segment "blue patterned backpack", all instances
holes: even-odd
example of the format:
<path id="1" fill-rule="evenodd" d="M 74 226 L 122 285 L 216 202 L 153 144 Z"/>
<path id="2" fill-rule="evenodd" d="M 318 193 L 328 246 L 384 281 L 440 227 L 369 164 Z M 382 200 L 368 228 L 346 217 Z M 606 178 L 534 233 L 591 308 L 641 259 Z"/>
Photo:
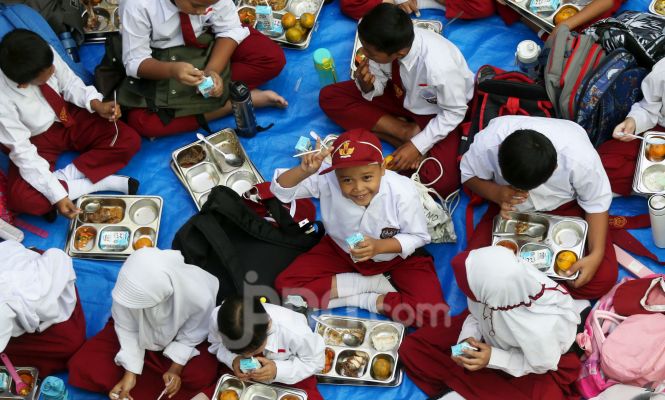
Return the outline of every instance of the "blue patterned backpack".
<path id="1" fill-rule="evenodd" d="M 575 94 L 576 109 L 573 120 L 585 128 L 593 145 L 597 147 L 611 137 L 614 127 L 625 119 L 632 105 L 642 99 L 641 84 L 648 71 L 644 68 L 639 66 L 634 56 L 625 49 L 617 49 L 608 54 L 593 70 L 584 80 Z"/>

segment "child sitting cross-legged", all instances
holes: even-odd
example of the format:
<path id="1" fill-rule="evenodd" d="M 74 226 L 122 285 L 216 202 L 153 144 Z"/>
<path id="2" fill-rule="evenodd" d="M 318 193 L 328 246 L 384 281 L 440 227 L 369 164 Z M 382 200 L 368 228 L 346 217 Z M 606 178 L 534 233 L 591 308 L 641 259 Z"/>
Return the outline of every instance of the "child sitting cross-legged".
<path id="1" fill-rule="evenodd" d="M 317 388 L 315 374 L 323 370 L 325 363 L 325 345 L 322 337 L 311 330 L 304 315 L 280 306 L 268 303 L 262 304 L 258 298 L 231 296 L 212 312 L 208 340 L 211 344 L 209 350 L 238 377 L 264 383 L 281 383 L 306 391 L 309 400 L 323 400 Z M 256 369 L 245 369 L 241 364 L 241 359 L 255 359 L 260 365 L 255 365 Z M 213 388 L 209 388 L 206 394 L 210 396 Z"/>
<path id="2" fill-rule="evenodd" d="M 289 170 L 276 170 L 271 189 L 281 201 L 288 202 L 298 198 L 316 197 L 320 199 L 321 215 L 327 234 L 314 248 L 298 257 L 275 281 L 275 287 L 284 296 L 291 294 L 303 296 L 311 307 L 328 308 L 355 306 L 384 314 L 409 325 L 426 325 L 435 323 L 440 312 L 448 312 L 431 256 L 418 249 L 430 242 L 424 211 L 414 184 L 410 179 L 385 169 L 380 140 L 366 129 L 356 129 L 344 133 L 326 150 L 303 157 L 301 164 Z M 352 246 L 346 240 L 352 236 L 360 236 L 360 241 Z M 323 162 L 328 154 L 332 156 L 332 165 Z M 394 286 L 385 278 L 386 273 L 390 273 Z"/>

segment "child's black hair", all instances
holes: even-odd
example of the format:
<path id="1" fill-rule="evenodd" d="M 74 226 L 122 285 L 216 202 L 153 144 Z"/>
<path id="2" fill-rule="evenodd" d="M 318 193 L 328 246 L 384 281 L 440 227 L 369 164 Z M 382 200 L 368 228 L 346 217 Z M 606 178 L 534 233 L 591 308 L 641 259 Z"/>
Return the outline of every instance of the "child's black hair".
<path id="1" fill-rule="evenodd" d="M 389 54 L 393 54 L 403 49 L 411 47 L 414 39 L 414 29 L 412 21 L 408 14 L 393 4 L 387 3 L 381 3 L 364 16 L 358 26 L 358 34 L 361 41 L 374 47 L 379 51 Z"/>
<path id="2" fill-rule="evenodd" d="M 24 29 L 15 29 L 5 35 L 0 43 L 0 68 L 7 77 L 18 84 L 25 84 L 30 82 L 36 78 L 44 71 L 53 65 L 54 57 L 53 51 L 47 42 L 37 34 L 31 31 Z"/>
<path id="3" fill-rule="evenodd" d="M 518 189 L 525 190 L 531 190 L 546 182 L 552 175 L 557 166 L 557 153 L 551 141 L 540 132 L 525 129 L 516 131 L 506 137 L 499 147 L 498 160 L 503 178 L 511 185 Z"/>
<path id="4" fill-rule="evenodd" d="M 270 319 L 258 297 L 244 298 L 238 295 L 233 295 L 226 298 L 220 307 L 217 316 L 217 322 L 218 328 L 222 336 L 223 343 L 228 350 L 238 354 L 244 354 L 253 352 L 260 348 L 267 340 Z"/>

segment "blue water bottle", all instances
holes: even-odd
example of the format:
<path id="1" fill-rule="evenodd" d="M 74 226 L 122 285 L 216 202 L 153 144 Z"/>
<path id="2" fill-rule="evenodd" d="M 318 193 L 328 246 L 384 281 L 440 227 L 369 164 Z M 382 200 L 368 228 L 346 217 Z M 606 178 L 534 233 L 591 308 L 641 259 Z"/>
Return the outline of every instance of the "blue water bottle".
<path id="1" fill-rule="evenodd" d="M 77 63 L 81 61 L 80 60 L 77 45 L 70 32 L 65 31 L 58 35 L 66 51 L 72 60 Z"/>
<path id="2" fill-rule="evenodd" d="M 319 78 L 320 86 L 323 87 L 337 82 L 336 70 L 333 58 L 329 50 L 325 48 L 320 48 L 314 51 L 313 57 L 316 70 Z"/>
<path id="3" fill-rule="evenodd" d="M 41 391 L 40 400 L 68 400 L 68 393 L 65 386 L 63 380 L 57 377 L 49 376 L 44 379 L 41 385 Z"/>

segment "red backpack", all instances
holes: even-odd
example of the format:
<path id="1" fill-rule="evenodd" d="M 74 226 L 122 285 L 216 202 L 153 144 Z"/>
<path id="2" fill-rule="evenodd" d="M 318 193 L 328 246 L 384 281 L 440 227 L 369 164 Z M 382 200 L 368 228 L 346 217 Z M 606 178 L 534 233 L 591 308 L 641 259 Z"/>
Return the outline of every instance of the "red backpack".
<path id="1" fill-rule="evenodd" d="M 470 121 L 462 124 L 462 135 L 459 150 L 459 156 L 463 155 L 469 148 L 476 134 L 485 128 L 493 118 L 505 115 L 521 115 L 547 117 L 555 117 L 554 109 L 543 84 L 535 81 L 525 74 L 517 71 L 506 72 L 490 65 L 484 65 L 477 71 L 475 90 L 470 109 Z"/>

